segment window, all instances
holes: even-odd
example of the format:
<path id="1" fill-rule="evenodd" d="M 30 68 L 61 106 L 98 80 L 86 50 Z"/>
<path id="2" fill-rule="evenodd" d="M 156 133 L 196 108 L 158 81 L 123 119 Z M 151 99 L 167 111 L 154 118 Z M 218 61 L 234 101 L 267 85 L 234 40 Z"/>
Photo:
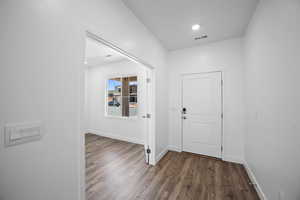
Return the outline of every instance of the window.
<path id="1" fill-rule="evenodd" d="M 126 117 L 138 116 L 137 115 L 137 108 L 138 110 L 137 103 L 137 76 L 127 76 L 125 77 L 119 77 L 111 78 L 107 80 L 107 94 L 106 99 L 107 99 L 106 103 L 107 109 L 107 116 Z"/>

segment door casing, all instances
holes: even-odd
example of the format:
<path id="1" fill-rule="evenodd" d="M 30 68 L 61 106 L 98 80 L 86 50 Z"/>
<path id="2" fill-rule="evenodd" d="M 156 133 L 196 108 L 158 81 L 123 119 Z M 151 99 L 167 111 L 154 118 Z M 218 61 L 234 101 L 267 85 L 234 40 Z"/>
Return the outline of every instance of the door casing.
<path id="1" fill-rule="evenodd" d="M 182 73 L 181 76 L 181 80 L 180 78 L 181 84 L 180 94 L 181 100 L 181 110 L 182 112 L 183 104 L 183 82 L 184 76 L 191 75 L 201 74 L 216 73 L 221 73 L 221 83 L 222 81 L 221 88 L 221 110 L 222 114 L 221 123 L 221 159 L 224 160 L 224 117 L 225 119 L 224 112 L 224 83 L 223 72 L 221 71 L 206 71 L 208 72 L 204 72 L 186 73 Z M 180 127 L 181 131 L 181 139 L 180 137 L 181 143 L 180 141 L 181 146 L 180 149 L 182 153 L 183 149 L 183 119 L 181 119 Z"/>
<path id="2" fill-rule="evenodd" d="M 156 117 L 155 112 L 155 83 L 156 71 L 154 67 L 148 63 L 137 57 L 118 47 L 112 43 L 102 38 L 87 29 L 84 32 L 84 38 L 89 37 L 109 47 L 123 55 L 134 62 L 142 65 L 147 68 L 147 76 L 150 80 L 150 84 L 147 84 L 149 95 L 148 104 L 147 108 L 151 116 L 148 120 L 149 120 L 148 125 L 148 132 L 145 139 L 149 146 L 151 150 L 150 159 L 150 165 L 156 165 L 155 153 L 156 155 L 155 142 L 155 125 L 156 127 L 155 121 Z M 85 102 L 84 98 L 85 90 L 84 85 L 85 85 L 84 62 L 79 70 L 80 72 L 80 78 L 81 86 L 79 89 L 81 99 L 80 100 L 80 125 L 79 144 L 80 142 L 79 159 L 79 167 L 80 165 L 79 174 L 80 179 L 79 182 L 79 195 L 81 200 L 86 200 L 85 191 L 86 186 L 85 179 L 85 165 L 86 167 L 85 158 L 85 134 L 84 113 L 85 107 L 84 102 Z M 84 55 L 82 59 L 84 61 Z"/>

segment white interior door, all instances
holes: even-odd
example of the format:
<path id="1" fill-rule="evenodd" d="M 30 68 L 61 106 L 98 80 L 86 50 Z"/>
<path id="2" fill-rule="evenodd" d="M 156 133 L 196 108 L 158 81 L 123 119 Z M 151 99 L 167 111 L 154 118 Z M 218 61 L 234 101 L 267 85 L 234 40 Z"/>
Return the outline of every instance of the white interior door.
<path id="1" fill-rule="evenodd" d="M 212 73 L 206 73 L 187 75 L 183 76 L 182 84 L 182 115 L 183 135 L 182 139 L 183 151 L 221 158 L 222 127 L 222 81 L 221 72 L 214 72 Z"/>
<path id="2" fill-rule="evenodd" d="M 144 138 L 145 160 L 148 163 L 150 163 L 150 157 L 152 152 L 148 153 L 148 149 L 152 149 L 150 147 L 150 138 L 149 140 L 150 132 L 150 121 L 151 117 L 150 112 L 151 108 L 150 107 L 150 82 L 148 83 L 149 78 L 150 74 L 150 70 L 144 67 L 143 66 L 144 70 L 143 76 L 140 77 L 139 84 L 139 99 L 138 99 L 140 111 L 140 116 L 142 119 L 144 127 L 144 134 L 143 132 Z"/>

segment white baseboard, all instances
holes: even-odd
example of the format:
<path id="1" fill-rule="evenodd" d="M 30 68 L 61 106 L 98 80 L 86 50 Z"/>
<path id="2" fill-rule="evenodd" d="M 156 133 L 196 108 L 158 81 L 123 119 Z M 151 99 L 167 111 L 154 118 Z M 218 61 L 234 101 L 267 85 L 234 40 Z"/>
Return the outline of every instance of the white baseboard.
<path id="1" fill-rule="evenodd" d="M 158 154 L 160 155 L 156 156 L 155 161 L 157 163 L 161 160 L 168 151 L 168 148 L 164 149 L 161 153 Z"/>
<path id="2" fill-rule="evenodd" d="M 170 151 L 182 152 L 180 148 L 172 145 L 169 145 L 168 148 Z"/>
<path id="3" fill-rule="evenodd" d="M 263 191 L 262 190 L 262 189 L 257 180 L 253 172 L 250 167 L 246 161 L 245 160 L 243 164 L 251 181 L 254 185 L 254 187 L 256 190 L 260 199 L 263 200 L 268 200 Z"/>
<path id="4" fill-rule="evenodd" d="M 223 160 L 226 161 L 235 163 L 244 164 L 244 159 L 236 156 L 224 155 L 223 156 Z"/>
<path id="5" fill-rule="evenodd" d="M 86 132 L 86 133 L 90 133 L 95 134 L 101 136 L 110 138 L 124 141 L 132 143 L 140 144 L 144 145 L 144 141 L 140 139 L 136 138 L 131 138 L 123 136 L 117 134 L 109 133 L 98 130 L 91 129 L 87 129 Z"/>

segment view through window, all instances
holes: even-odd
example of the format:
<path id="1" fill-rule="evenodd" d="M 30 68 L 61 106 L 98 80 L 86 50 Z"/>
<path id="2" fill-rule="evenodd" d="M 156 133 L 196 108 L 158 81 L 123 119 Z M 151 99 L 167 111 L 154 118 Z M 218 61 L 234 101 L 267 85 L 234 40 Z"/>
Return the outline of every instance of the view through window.
<path id="1" fill-rule="evenodd" d="M 138 88 L 137 81 L 137 76 L 128 76 L 126 77 L 117 77 L 108 79 L 107 88 L 107 115 L 110 116 L 129 117 L 133 116 L 137 116 L 137 86 Z"/>

